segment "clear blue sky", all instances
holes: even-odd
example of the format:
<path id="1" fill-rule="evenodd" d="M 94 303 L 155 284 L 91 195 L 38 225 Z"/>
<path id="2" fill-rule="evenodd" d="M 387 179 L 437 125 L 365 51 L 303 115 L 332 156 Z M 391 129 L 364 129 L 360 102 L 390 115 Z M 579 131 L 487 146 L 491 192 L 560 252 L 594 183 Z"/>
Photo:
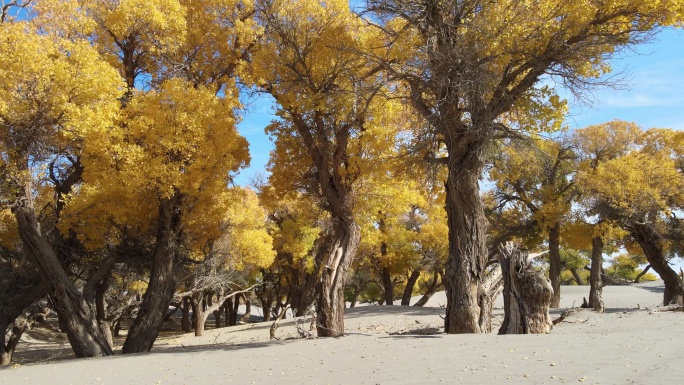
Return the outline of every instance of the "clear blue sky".
<path id="1" fill-rule="evenodd" d="M 590 105 L 573 103 L 567 122 L 570 128 L 578 128 L 617 119 L 633 121 L 645 128 L 657 127 L 684 130 L 684 33 L 680 30 L 667 29 L 659 34 L 655 43 L 639 46 L 635 53 L 626 54 L 612 64 L 616 72 L 624 72 L 622 89 L 603 89 L 595 91 L 592 96 Z M 250 102 L 247 112 L 239 126 L 239 131 L 249 142 L 252 159 L 250 168 L 242 171 L 234 181 L 239 185 L 247 185 L 253 176 L 260 173 L 265 174 L 265 169 L 273 144 L 265 134 L 264 129 L 274 117 L 273 103 L 271 98 L 263 96 Z"/>

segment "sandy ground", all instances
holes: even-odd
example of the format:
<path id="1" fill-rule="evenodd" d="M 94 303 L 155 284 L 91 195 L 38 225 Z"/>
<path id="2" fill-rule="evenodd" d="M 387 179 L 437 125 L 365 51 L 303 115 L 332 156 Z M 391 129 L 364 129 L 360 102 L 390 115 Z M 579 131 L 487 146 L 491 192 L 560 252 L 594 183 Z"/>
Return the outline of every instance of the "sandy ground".
<path id="1" fill-rule="evenodd" d="M 555 326 L 550 335 L 442 335 L 443 293 L 436 294 L 426 308 L 371 306 L 348 309 L 346 319 L 347 336 L 335 339 L 299 339 L 294 320 L 284 320 L 277 332 L 278 341 L 268 341 L 270 324 L 250 324 L 207 331 L 204 337 L 163 335 L 158 341 L 153 352 L 146 354 L 20 365 L 0 370 L 0 384 L 249 384 L 270 383 L 291 384 L 487 384 L 497 382 L 529 384 L 584 383 L 595 384 L 681 384 L 684 377 L 684 313 L 654 313 L 649 310 L 662 301 L 662 282 L 604 288 L 605 315 L 582 310 Z M 43 337 L 31 334 L 19 349 L 34 359 L 42 352 L 43 360 L 63 356 L 69 349 L 68 345 L 59 346 L 60 341 L 42 342 Z M 588 292 L 588 287 L 563 287 L 561 306 L 579 305 Z M 502 309 L 495 309 L 497 323 L 503 318 Z M 301 329 L 308 330 L 308 319 L 299 322 Z M 553 309 L 554 319 L 564 309 Z"/>

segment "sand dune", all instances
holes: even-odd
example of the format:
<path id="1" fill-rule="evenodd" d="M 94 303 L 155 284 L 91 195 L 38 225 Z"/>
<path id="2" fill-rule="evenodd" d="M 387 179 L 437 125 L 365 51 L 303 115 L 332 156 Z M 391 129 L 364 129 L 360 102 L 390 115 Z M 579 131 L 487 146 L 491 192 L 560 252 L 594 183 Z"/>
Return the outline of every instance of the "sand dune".
<path id="1" fill-rule="evenodd" d="M 249 384 L 254 383 L 305 384 L 435 384 L 443 383 L 486 384 L 497 382 L 529 384 L 583 383 L 600 384 L 680 384 L 684 375 L 682 347 L 683 313 L 652 313 L 646 308 L 658 305 L 662 297 L 662 282 L 644 284 L 604 288 L 607 314 L 597 314 L 587 310 L 580 311 L 556 326 L 549 335 L 455 335 L 433 334 L 441 332 L 444 296 L 437 293 L 426 308 L 392 306 L 368 306 L 348 309 L 346 319 L 347 336 L 336 339 L 289 339 L 298 335 L 294 320 L 285 320 L 278 330 L 279 341 L 268 341 L 269 324 L 250 324 L 207 331 L 204 337 L 198 338 L 188 335 L 160 338 L 153 353 L 95 359 L 67 360 L 51 363 L 24 365 L 0 370 L 0 384 Z M 585 287 L 562 287 L 562 306 L 579 305 L 589 289 Z M 498 320 L 502 317 L 502 309 L 495 309 Z M 551 313 L 558 314 L 564 309 L 554 309 Z M 300 326 L 307 329 L 306 319 Z"/>

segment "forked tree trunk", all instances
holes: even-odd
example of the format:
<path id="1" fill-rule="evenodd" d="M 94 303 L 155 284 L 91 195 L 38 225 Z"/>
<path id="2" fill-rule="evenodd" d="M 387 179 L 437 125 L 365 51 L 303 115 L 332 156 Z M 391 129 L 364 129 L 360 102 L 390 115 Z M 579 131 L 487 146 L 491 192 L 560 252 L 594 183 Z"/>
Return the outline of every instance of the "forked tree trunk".
<path id="1" fill-rule="evenodd" d="M 436 291 L 438 286 L 439 272 L 438 270 L 435 270 L 433 274 L 433 278 L 427 290 L 424 294 L 413 306 L 420 307 L 424 306 L 434 294 Z"/>
<path id="2" fill-rule="evenodd" d="M 480 195 L 479 180 L 483 170 L 483 160 L 484 140 L 479 133 L 466 132 L 451 135 L 446 142 L 449 155 L 448 162 L 448 177 L 446 183 L 446 199 L 445 204 L 449 233 L 449 249 L 445 272 L 445 285 L 447 301 L 445 320 L 445 332 L 450 334 L 463 333 L 480 333 L 479 321 L 481 310 L 478 305 L 478 288 L 483 275 L 488 257 L 486 242 L 486 230 L 487 224 Z"/>
<path id="3" fill-rule="evenodd" d="M 650 224 L 645 223 L 643 224 L 634 224 L 630 230 L 632 235 L 637 241 L 642 249 L 650 265 L 658 274 L 665 283 L 665 289 L 663 299 L 663 305 L 684 305 L 684 283 L 678 275 L 669 265 L 666 260 L 662 250 L 662 240 L 660 236 Z"/>
<path id="4" fill-rule="evenodd" d="M 401 305 L 404 306 L 409 306 L 413 291 L 413 290 L 418 279 L 420 277 L 421 269 L 414 269 L 408 279 L 402 296 Z"/>
<path id="5" fill-rule="evenodd" d="M 150 351 L 162 326 L 165 315 L 172 300 L 176 285 L 173 273 L 174 260 L 178 253 L 180 232 L 182 228 L 180 210 L 180 196 L 178 192 L 171 197 L 163 198 L 159 204 L 158 233 L 153 258 L 149 284 L 146 290 L 137 316 L 130 330 L 123 346 L 122 353 L 137 353 Z"/>
<path id="6" fill-rule="evenodd" d="M 381 278 L 383 286 L 383 291 L 385 305 L 392 306 L 394 301 L 394 283 L 391 278 L 390 269 L 383 267 L 381 270 Z"/>
<path id="7" fill-rule="evenodd" d="M 534 270 L 528 260 L 528 254 L 509 244 L 505 247 L 500 247 L 500 260 L 504 282 L 504 307 L 505 313 L 504 320 L 499 330 L 499 334 L 542 334 L 549 333 L 552 327 L 552 321 L 549 314 L 549 305 L 553 296 L 553 290 L 549 279 Z"/>
<path id="8" fill-rule="evenodd" d="M 65 331 L 76 356 L 81 357 L 108 356 L 114 353 L 97 323 L 96 312 L 93 306 L 85 301 L 81 293 L 68 276 L 66 272 L 61 266 L 57 257 L 51 246 L 41 233 L 30 196 L 30 189 L 27 185 L 23 196 L 18 197 L 17 203 L 13 209 L 18 226 L 18 231 L 24 247 L 40 274 L 42 280 L 54 304 L 54 309 L 64 321 Z"/>
<path id="9" fill-rule="evenodd" d="M 635 283 L 639 283 L 641 279 L 651 268 L 651 265 L 649 264 L 636 276 L 634 281 Z"/>
<path id="10" fill-rule="evenodd" d="M 590 278 L 590 289 L 588 306 L 596 311 L 600 313 L 604 313 L 604 304 L 602 298 L 602 290 L 603 286 L 602 279 L 603 249 L 604 243 L 601 236 L 597 236 L 592 239 L 591 263 Z"/>
<path id="11" fill-rule="evenodd" d="M 320 280 L 317 287 L 317 333 L 319 337 L 338 337 L 344 334 L 344 311 L 345 307 L 344 290 L 347 277 L 347 272 L 355 256 L 360 239 L 360 230 L 357 224 L 348 215 L 347 219 L 333 218 L 333 229 L 330 235 L 331 239 L 324 254 L 320 255 L 318 267 L 320 275 Z"/>
<path id="12" fill-rule="evenodd" d="M 548 229 L 549 255 L 549 260 L 550 264 L 549 271 L 549 276 L 553 291 L 553 297 L 550 306 L 557 309 L 560 305 L 560 277 L 561 269 L 560 246 L 560 224 L 556 223 L 554 226 Z"/>

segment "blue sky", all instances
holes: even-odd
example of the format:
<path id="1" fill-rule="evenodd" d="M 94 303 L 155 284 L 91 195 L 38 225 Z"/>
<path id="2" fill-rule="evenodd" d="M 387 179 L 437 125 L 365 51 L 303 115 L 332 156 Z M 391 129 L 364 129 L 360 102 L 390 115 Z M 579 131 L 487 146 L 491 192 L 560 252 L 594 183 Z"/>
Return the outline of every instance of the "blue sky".
<path id="1" fill-rule="evenodd" d="M 684 130 L 684 33 L 680 30 L 668 29 L 658 34 L 656 42 L 638 47 L 635 53 L 627 53 L 613 63 L 614 72 L 623 72 L 623 86 L 618 89 L 598 89 L 591 95 L 589 104 L 571 103 L 571 108 L 567 123 L 570 128 L 578 128 L 617 119 L 635 122 L 644 128 L 660 127 Z M 264 129 L 274 117 L 273 103 L 271 98 L 264 96 L 250 100 L 245 116 L 239 126 L 239 131 L 249 142 L 252 159 L 250 168 L 243 170 L 235 179 L 236 184 L 246 186 L 257 173 L 266 174 L 265 169 L 273 144 L 265 134 Z"/>

